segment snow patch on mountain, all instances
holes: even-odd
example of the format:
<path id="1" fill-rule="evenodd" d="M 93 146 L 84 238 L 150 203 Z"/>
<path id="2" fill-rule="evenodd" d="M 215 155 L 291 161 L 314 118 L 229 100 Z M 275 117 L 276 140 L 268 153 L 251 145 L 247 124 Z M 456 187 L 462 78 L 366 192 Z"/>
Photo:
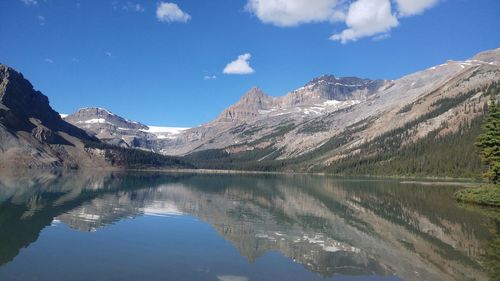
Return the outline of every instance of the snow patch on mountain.
<path id="1" fill-rule="evenodd" d="M 77 123 L 94 124 L 112 124 L 109 122 L 105 120 L 107 119 L 101 118 L 94 118 L 96 119 L 91 119 L 83 121 L 78 121 Z"/>
<path id="2" fill-rule="evenodd" d="M 172 139 L 174 138 L 182 132 L 191 128 L 181 127 L 172 127 L 152 126 L 148 126 L 148 129 L 141 129 L 141 131 L 155 135 L 158 139 Z"/>

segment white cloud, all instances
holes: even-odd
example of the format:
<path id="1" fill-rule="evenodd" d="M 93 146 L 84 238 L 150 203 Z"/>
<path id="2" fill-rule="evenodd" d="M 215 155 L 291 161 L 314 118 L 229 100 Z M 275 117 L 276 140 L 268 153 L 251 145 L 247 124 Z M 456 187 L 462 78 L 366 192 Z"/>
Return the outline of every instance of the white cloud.
<path id="1" fill-rule="evenodd" d="M 226 65 L 226 66 L 223 71 L 224 74 L 251 74 L 255 72 L 253 68 L 250 66 L 249 61 L 251 57 L 251 54 L 247 53 L 241 55 L 235 60 Z"/>
<path id="2" fill-rule="evenodd" d="M 111 52 L 107 51 L 105 51 L 104 54 L 109 58 L 114 58 L 113 54 Z"/>
<path id="3" fill-rule="evenodd" d="M 262 22 L 284 27 L 289 26 L 294 26 L 305 23 L 320 22 L 330 22 L 342 20 L 343 14 L 337 6 L 337 0 L 317 0 L 313 1 L 309 0 L 248 0 L 245 9 L 257 16 Z"/>
<path id="4" fill-rule="evenodd" d="M 180 22 L 185 23 L 191 19 L 191 16 L 180 9 L 178 5 L 174 3 L 160 2 L 160 3 L 157 8 L 156 12 L 156 16 L 159 21 L 164 22 Z"/>
<path id="5" fill-rule="evenodd" d="M 144 12 L 145 10 L 144 5 L 143 7 L 140 3 L 136 3 L 128 2 L 126 4 L 122 6 L 122 9 L 125 11 L 131 11 L 140 12 Z"/>
<path id="6" fill-rule="evenodd" d="M 74 57 L 70 60 L 74 63 L 79 63 L 80 61 L 78 58 Z"/>
<path id="7" fill-rule="evenodd" d="M 55 63 L 54 62 L 53 60 L 49 58 L 45 58 L 44 61 L 45 62 L 51 64 Z"/>
<path id="8" fill-rule="evenodd" d="M 313 0 L 247 0 L 245 9 L 256 16 L 261 22 L 281 27 L 287 27 L 310 23 L 329 23 L 334 24 L 340 22 L 345 23 L 346 27 L 344 30 L 331 36 L 330 39 L 344 43 L 357 40 L 364 37 L 373 37 L 374 41 L 389 38 L 391 29 L 399 25 L 399 18 L 421 14 L 421 13 L 437 4 L 441 0 Z"/>
<path id="9" fill-rule="evenodd" d="M 390 33 L 384 33 L 373 37 L 374 42 L 375 41 L 379 41 L 387 39 L 391 37 Z"/>
<path id="10" fill-rule="evenodd" d="M 36 0 L 19 0 L 23 3 L 28 6 L 35 5 L 39 4 L 38 3 L 38 1 Z"/>
<path id="11" fill-rule="evenodd" d="M 396 0 L 396 4 L 397 3 L 400 16 L 406 16 L 417 15 L 423 13 L 426 9 L 430 8 L 439 2 L 439 0 Z"/>
<path id="12" fill-rule="evenodd" d="M 359 38 L 387 33 L 394 27 L 399 25 L 396 15 L 392 13 L 389 0 L 359 0 L 352 3 L 349 7 L 345 22 L 348 28 L 337 34 L 331 35 L 330 40 L 337 40 L 346 43 L 350 41 L 355 41 Z"/>
<path id="13" fill-rule="evenodd" d="M 46 22 L 46 18 L 44 16 L 40 15 L 38 15 L 37 18 L 38 21 L 41 26 L 44 26 Z"/>
<path id="14" fill-rule="evenodd" d="M 217 76 L 215 75 L 206 75 L 202 78 L 205 80 L 212 80 L 217 79 Z"/>

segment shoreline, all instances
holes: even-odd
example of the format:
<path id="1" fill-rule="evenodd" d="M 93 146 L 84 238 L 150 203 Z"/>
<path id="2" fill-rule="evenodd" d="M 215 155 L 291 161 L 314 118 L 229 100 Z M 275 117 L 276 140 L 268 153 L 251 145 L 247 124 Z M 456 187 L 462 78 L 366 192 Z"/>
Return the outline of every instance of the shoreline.
<path id="1" fill-rule="evenodd" d="M 245 175 L 299 175 L 322 176 L 342 179 L 369 180 L 391 180 L 398 181 L 402 184 L 438 185 L 458 185 L 466 187 L 475 187 L 485 183 L 484 181 L 480 181 L 476 178 L 456 178 L 450 177 L 420 176 L 405 176 L 361 175 L 348 175 L 332 174 L 321 172 L 305 172 L 283 171 L 254 171 L 250 170 L 208 169 L 171 168 L 130 168 L 110 167 L 95 169 L 87 167 L 83 167 L 79 169 L 54 169 L 34 168 L 19 170 L 14 170 L 7 168 L 0 169 L 0 176 L 5 173 L 9 174 L 24 173 L 48 172 L 58 174 L 88 172 L 92 173 L 115 172 L 145 172 L 168 173 L 201 174 L 208 174 Z"/>
<path id="2" fill-rule="evenodd" d="M 430 185 L 434 184 L 443 185 L 455 185 L 455 184 L 471 186 L 476 186 L 485 183 L 475 178 L 464 178 L 442 177 L 424 176 L 420 177 L 416 176 L 392 176 L 370 175 L 346 175 L 332 174 L 320 172 L 303 172 L 281 171 L 262 171 L 240 170 L 230 170 L 208 169 L 160 169 L 124 169 L 119 171 L 150 172 L 177 173 L 210 174 L 248 174 L 277 175 L 301 175 L 324 176 L 333 177 L 341 179 L 354 179 L 361 180 L 359 179 L 374 180 L 407 180 L 405 181 L 401 181 L 402 184 L 415 184 Z"/>
<path id="3" fill-rule="evenodd" d="M 500 208 L 500 185 L 487 184 L 476 187 L 471 187 L 460 190 L 454 193 L 454 198 L 459 202 L 476 205 Z"/>

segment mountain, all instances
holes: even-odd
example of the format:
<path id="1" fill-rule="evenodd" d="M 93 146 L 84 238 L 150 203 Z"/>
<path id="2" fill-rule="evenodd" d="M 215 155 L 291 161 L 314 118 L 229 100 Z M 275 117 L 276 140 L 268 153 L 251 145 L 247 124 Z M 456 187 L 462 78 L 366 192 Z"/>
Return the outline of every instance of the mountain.
<path id="1" fill-rule="evenodd" d="M 321 76 L 310 81 L 303 86 L 280 97 L 269 96 L 256 87 L 246 92 L 239 101 L 222 112 L 216 119 L 191 129 L 149 126 L 125 119 L 101 108 L 84 108 L 62 119 L 50 106 L 46 97 L 34 90 L 32 86 L 22 75 L 2 65 L 0 128 L 0 152 L 2 158 L 28 167 L 79 166 L 111 165 L 128 167 L 159 166 L 194 167 L 186 162 L 193 163 L 199 168 L 321 172 L 344 174 L 399 175 L 473 177 L 480 175 L 483 167 L 475 149 L 474 141 L 480 130 L 481 121 L 492 99 L 499 100 L 498 85 L 500 81 L 500 48 L 480 53 L 466 61 L 451 61 L 393 80 L 374 80 L 352 77 Z M 8 161 L 2 161 L 3 166 L 11 166 Z"/>
<path id="2" fill-rule="evenodd" d="M 272 139 L 275 134 L 279 134 L 291 129 L 292 124 L 302 124 L 315 117 L 322 116 L 347 109 L 356 104 L 365 102 L 380 89 L 388 85 L 391 81 L 381 80 L 373 80 L 350 77 L 338 78 L 334 76 L 322 76 L 309 82 L 304 86 L 281 97 L 272 97 L 266 94 L 259 88 L 255 87 L 245 93 L 239 101 L 222 112 L 215 120 L 194 128 L 184 131 L 174 138 L 162 141 L 162 153 L 170 155 L 187 155 L 195 152 L 216 149 L 224 149 L 233 152 L 239 152 L 247 150 L 254 150 L 255 146 L 250 147 L 245 145 L 249 143 L 258 144 L 254 141 Z M 266 144 L 260 143 L 257 147 L 261 148 Z"/>
<path id="3" fill-rule="evenodd" d="M 215 121 L 218 122 L 248 122 L 260 118 L 266 118 L 269 116 L 287 115 L 297 113 L 300 115 L 317 114 L 323 111 L 327 111 L 360 102 L 365 100 L 389 81 L 364 79 L 353 77 L 338 78 L 332 75 L 326 75 L 314 79 L 302 87 L 282 97 L 271 97 L 264 93 L 260 88 L 254 87 L 243 96 L 236 104 L 231 106 L 222 113 Z"/>
<path id="4" fill-rule="evenodd" d="M 51 169 L 68 168 L 72 169 L 81 168 L 140 167 L 148 166 L 193 167 L 174 157 L 169 157 L 141 151 L 123 149 L 115 146 L 102 143 L 99 139 L 83 130 L 63 120 L 58 113 L 51 108 L 48 98 L 40 92 L 35 90 L 30 82 L 24 78 L 22 74 L 5 65 L 0 64 L 0 169 L 47 168 Z M 149 129 L 143 125 L 130 123 L 102 110 L 94 110 L 99 117 L 91 122 L 100 123 L 102 117 L 112 120 L 120 126 L 126 126 L 130 129 Z M 85 116 L 86 112 L 80 112 L 81 116 Z"/>
<path id="5" fill-rule="evenodd" d="M 275 107 L 277 103 L 276 99 L 272 97 L 267 95 L 259 88 L 255 87 L 246 93 L 240 100 L 240 101 L 230 107 L 220 114 L 220 115 L 217 119 L 218 122 L 243 122 L 252 120 L 258 117 L 262 111 L 270 110 Z"/>
<path id="6" fill-rule="evenodd" d="M 299 171 L 324 171 L 338 173 L 435 175 L 472 176 L 480 174 L 482 167 L 473 144 L 475 137 L 479 132 L 481 120 L 492 97 L 498 99 L 498 84 L 500 80 L 500 48 L 481 53 L 466 61 L 450 61 L 391 81 L 362 79 L 353 77 L 339 78 L 332 76 L 324 76 L 314 79 L 304 86 L 281 97 L 270 97 L 258 88 L 252 89 L 214 120 L 201 126 L 184 131 L 174 139 L 164 141 L 163 153 L 173 155 L 184 155 L 202 167 L 236 169 Z"/>
<path id="7" fill-rule="evenodd" d="M 51 108 L 47 97 L 40 92 L 35 90 L 29 81 L 24 78 L 22 74 L 5 65 L 0 65 L 0 159 L 1 157 L 0 168 L 6 168 L 24 167 L 35 168 L 76 167 L 80 165 L 92 165 L 91 156 L 84 152 L 83 141 L 96 141 L 96 139 L 90 136 L 84 131 L 62 120 L 58 113 Z M 97 161 L 93 164 L 98 166 L 105 164 Z"/>
<path id="8" fill-rule="evenodd" d="M 161 127 L 155 126 L 148 126 L 134 121 L 128 120 L 113 113 L 103 108 L 82 108 L 76 112 L 63 118 L 66 121 L 82 129 L 101 140 L 114 145 L 130 148 L 138 148 L 148 150 L 156 151 L 159 145 L 156 143 L 160 140 L 174 137 L 182 131 L 188 128 Z"/>

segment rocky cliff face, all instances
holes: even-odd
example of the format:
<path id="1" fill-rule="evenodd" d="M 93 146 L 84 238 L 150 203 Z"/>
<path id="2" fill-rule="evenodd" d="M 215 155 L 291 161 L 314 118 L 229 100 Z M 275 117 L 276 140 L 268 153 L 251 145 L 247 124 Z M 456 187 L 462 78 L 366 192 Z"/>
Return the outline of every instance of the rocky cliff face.
<path id="1" fill-rule="evenodd" d="M 90 164 L 90 158 L 84 151 L 82 141 L 92 141 L 97 139 L 90 136 L 84 131 L 62 120 L 58 113 L 51 108 L 47 97 L 40 92 L 35 90 L 29 81 L 24 78 L 22 74 L 5 65 L 0 65 L 0 168 L 35 167 L 51 168 L 64 166 L 75 168 L 82 165 Z M 98 161 L 94 164 L 99 165 Z"/>
<path id="2" fill-rule="evenodd" d="M 300 88 L 281 97 L 272 97 L 264 93 L 261 89 L 256 87 L 245 93 L 241 99 L 235 104 L 226 109 L 215 121 L 218 122 L 231 122 L 235 123 L 250 122 L 260 118 L 265 118 L 269 116 L 273 116 L 297 113 L 302 114 L 317 113 L 320 111 L 327 111 L 329 106 L 336 108 L 345 104 L 357 103 L 365 100 L 383 86 L 390 82 L 381 80 L 376 80 L 362 79 L 354 77 L 348 77 L 338 78 L 332 75 L 327 75 L 316 78 Z"/>
<path id="3" fill-rule="evenodd" d="M 290 107 L 304 105 L 310 105 L 316 103 L 322 103 L 326 101 L 332 101 L 365 100 L 366 98 L 374 93 L 389 81 L 364 79 L 353 77 L 343 77 L 339 78 L 332 75 L 325 75 L 314 79 L 302 87 L 290 93 L 284 97 L 282 103 L 286 106 Z"/>
<path id="4" fill-rule="evenodd" d="M 12 130 L 17 131 L 23 130 L 30 131 L 37 127 L 40 134 L 43 126 L 46 130 L 45 135 L 49 135 L 48 130 L 53 131 L 62 131 L 74 137 L 88 139 L 89 137 L 85 132 L 63 121 L 57 112 L 52 109 L 49 104 L 48 98 L 40 92 L 35 90 L 29 81 L 24 78 L 22 74 L 4 65 L 0 65 L 0 97 L 1 109 L 0 122 L 6 127 Z"/>
<path id="5" fill-rule="evenodd" d="M 264 93 L 261 89 L 257 88 L 253 88 L 245 94 L 235 105 L 233 105 L 224 111 L 222 113 L 215 121 L 222 122 L 245 122 L 250 121 L 255 119 L 259 116 L 262 111 L 269 110 L 273 109 L 277 104 L 277 100 L 274 98 Z"/>

